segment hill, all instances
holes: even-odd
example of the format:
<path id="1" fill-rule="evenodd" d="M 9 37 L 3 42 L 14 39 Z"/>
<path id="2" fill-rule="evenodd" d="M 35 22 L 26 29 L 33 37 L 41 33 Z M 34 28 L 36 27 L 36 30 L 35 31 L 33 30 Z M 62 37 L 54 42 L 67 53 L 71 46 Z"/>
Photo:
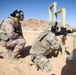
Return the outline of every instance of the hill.
<path id="1" fill-rule="evenodd" d="M 30 18 L 30 19 L 23 21 L 22 24 L 23 27 L 32 28 L 41 28 L 39 29 L 43 28 L 42 29 L 46 27 L 47 27 L 48 23 L 46 20 L 42 20 Z"/>
<path id="2" fill-rule="evenodd" d="M 45 20 L 42 20 L 31 18 L 27 20 L 24 20 L 22 23 L 22 27 L 24 28 L 28 28 L 41 29 L 45 29 L 49 24 L 49 22 Z M 72 27 L 70 25 L 66 24 L 66 28 L 68 29 L 72 29 Z M 62 23 L 60 22 L 57 23 L 60 25 L 62 25 Z"/>

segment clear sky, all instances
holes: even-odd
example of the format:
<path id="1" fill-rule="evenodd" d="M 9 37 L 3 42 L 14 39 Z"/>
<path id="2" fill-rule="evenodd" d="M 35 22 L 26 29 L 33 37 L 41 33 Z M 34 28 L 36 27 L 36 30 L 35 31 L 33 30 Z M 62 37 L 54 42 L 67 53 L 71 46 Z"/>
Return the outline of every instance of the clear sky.
<path id="1" fill-rule="evenodd" d="M 0 0 L 0 22 L 1 24 L 2 20 L 7 19 L 5 18 L 10 17 L 10 12 L 11 14 L 14 10 L 19 9 L 20 9 L 24 12 L 25 16 L 24 20 L 26 20 L 30 18 L 33 18 L 43 20 L 49 21 L 49 14 L 48 9 L 50 5 L 54 2 L 57 2 L 57 8 L 58 10 L 62 8 L 66 8 L 66 24 L 68 24 L 72 26 L 72 27 L 76 27 L 76 20 L 75 22 L 76 16 L 76 9 L 75 11 L 76 7 L 76 0 Z M 59 18 L 58 16 L 58 22 L 61 21 L 62 21 L 61 18 L 61 13 Z"/>

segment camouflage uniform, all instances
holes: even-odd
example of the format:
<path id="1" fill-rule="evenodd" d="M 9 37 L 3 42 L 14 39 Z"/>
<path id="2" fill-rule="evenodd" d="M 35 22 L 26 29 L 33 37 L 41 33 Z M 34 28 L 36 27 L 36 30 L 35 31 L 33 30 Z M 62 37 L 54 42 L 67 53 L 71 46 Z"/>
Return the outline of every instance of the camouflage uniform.
<path id="1" fill-rule="evenodd" d="M 52 68 L 52 67 L 49 60 L 46 58 L 46 54 L 47 56 L 50 52 L 54 51 L 58 51 L 56 50 L 60 49 L 61 45 L 60 46 L 61 42 L 61 41 L 56 38 L 55 34 L 47 30 L 43 32 L 35 39 L 35 41 L 33 43 L 32 47 L 30 51 L 31 57 L 31 61 L 36 64 L 36 66 L 40 68 L 42 71 L 49 72 Z M 31 63 L 30 62 L 30 64 L 31 64 Z M 38 68 L 37 67 L 37 69 L 38 69 Z"/>
<path id="2" fill-rule="evenodd" d="M 17 57 L 20 52 L 22 51 L 22 49 L 25 45 L 25 38 L 24 40 L 21 27 L 21 23 L 20 22 L 16 22 L 13 18 L 7 18 L 7 19 L 3 21 L 1 28 L 1 30 L 3 30 L 7 35 L 9 39 L 6 43 L 5 48 L 6 46 L 7 51 L 1 54 L 3 57 L 8 58 L 13 57 Z M 5 37 L 6 37 L 6 36 L 5 35 Z"/>

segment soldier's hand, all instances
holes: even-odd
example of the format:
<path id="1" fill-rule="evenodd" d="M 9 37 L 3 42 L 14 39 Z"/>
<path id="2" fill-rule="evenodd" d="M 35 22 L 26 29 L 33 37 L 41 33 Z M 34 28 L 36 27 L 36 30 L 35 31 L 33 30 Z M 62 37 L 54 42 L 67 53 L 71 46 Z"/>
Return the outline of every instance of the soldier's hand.
<path id="1" fill-rule="evenodd" d="M 17 39 L 23 39 L 23 37 L 22 36 L 18 36 Z"/>

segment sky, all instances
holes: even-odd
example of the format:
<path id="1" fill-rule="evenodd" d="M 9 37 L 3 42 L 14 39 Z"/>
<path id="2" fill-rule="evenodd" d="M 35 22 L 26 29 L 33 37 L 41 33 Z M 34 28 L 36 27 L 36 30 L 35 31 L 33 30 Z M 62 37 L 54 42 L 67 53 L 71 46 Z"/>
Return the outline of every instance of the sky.
<path id="1" fill-rule="evenodd" d="M 49 7 L 52 3 L 57 2 L 57 8 L 58 10 L 62 8 L 65 8 L 66 10 L 66 24 L 68 24 L 72 26 L 72 27 L 76 27 L 76 20 L 75 22 L 76 16 L 76 9 L 75 11 L 76 7 L 75 9 L 76 5 L 76 0 L 0 0 L 0 23 L 5 19 L 9 17 L 10 17 L 10 15 L 13 11 L 17 9 L 21 9 L 24 13 L 25 17 L 24 20 L 26 20 L 32 18 L 38 19 L 41 20 L 45 20 L 49 22 Z M 58 20 L 56 21 L 61 22 L 62 20 L 61 16 L 62 18 L 61 14 L 61 12 L 58 16 Z"/>

